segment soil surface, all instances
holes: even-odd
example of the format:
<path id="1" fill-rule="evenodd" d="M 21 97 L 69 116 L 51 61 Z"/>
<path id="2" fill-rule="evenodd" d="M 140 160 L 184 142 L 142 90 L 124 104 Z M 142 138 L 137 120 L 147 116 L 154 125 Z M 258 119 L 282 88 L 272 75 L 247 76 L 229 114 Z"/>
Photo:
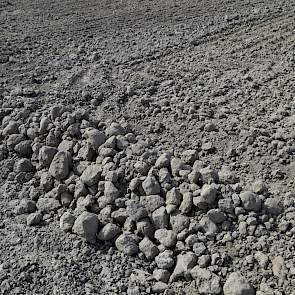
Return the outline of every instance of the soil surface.
<path id="1" fill-rule="evenodd" d="M 214 1 L 112 0 L 93 1 L 71 0 L 63 1 L 1 0 L 0 5 L 0 185 L 0 294 L 154 294 L 229 294 L 288 295 L 295 294 L 294 227 L 295 167 L 295 2 L 274 0 L 218 0 Z M 30 198 L 30 184 L 12 175 L 16 163 L 20 156 L 4 148 L 9 143 L 4 130 L 10 120 L 17 118 L 16 110 L 23 113 L 29 103 L 30 122 L 39 122 L 35 113 L 47 114 L 54 105 L 86 110 L 107 126 L 114 122 L 127 126 L 139 140 L 143 140 L 158 154 L 169 152 L 176 156 L 187 150 L 197 150 L 203 167 L 209 166 L 219 171 L 226 165 L 239 180 L 244 191 L 253 188 L 253 183 L 260 181 L 266 185 L 269 195 L 280 200 L 285 210 L 266 250 L 271 263 L 262 270 L 254 263 L 256 251 L 263 251 L 264 244 L 252 249 L 250 240 L 224 243 L 220 251 L 235 252 L 232 265 L 218 271 L 222 287 L 231 272 L 240 271 L 253 286 L 254 293 L 230 293 L 225 289 L 212 293 L 198 289 L 196 281 L 184 277 L 164 285 L 156 285 L 147 275 L 153 273 L 155 262 L 150 262 L 141 255 L 130 256 L 117 250 L 113 241 L 90 244 L 73 233 L 64 232 L 60 228 L 61 213 L 43 215 L 43 221 L 37 226 L 27 226 L 27 214 L 15 214 L 19 199 Z M 285 275 L 279 277 L 276 265 Z M 219 245 L 210 245 L 212 252 Z M 137 282 L 147 280 L 147 285 Z"/>

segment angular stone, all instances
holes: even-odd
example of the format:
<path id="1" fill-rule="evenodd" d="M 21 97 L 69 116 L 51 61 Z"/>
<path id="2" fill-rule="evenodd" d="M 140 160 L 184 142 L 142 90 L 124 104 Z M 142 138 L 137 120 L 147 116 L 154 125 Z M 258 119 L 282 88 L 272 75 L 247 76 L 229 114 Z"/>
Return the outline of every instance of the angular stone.
<path id="1" fill-rule="evenodd" d="M 147 176 L 145 180 L 142 182 L 142 186 L 144 191 L 146 195 L 156 195 L 160 193 L 161 189 L 161 188 L 158 182 L 154 176 Z"/>
<path id="2" fill-rule="evenodd" d="M 208 270 L 200 267 L 199 266 L 195 266 L 191 271 L 192 278 L 196 280 L 196 284 L 199 292 L 200 294 L 209 295 L 217 295 L 221 294 L 222 290 L 221 286 L 220 277 Z"/>
<path id="3" fill-rule="evenodd" d="M 152 260 L 159 254 L 159 250 L 158 248 L 149 238 L 145 237 L 139 244 L 139 248 L 143 253 L 148 260 Z"/>
<path id="4" fill-rule="evenodd" d="M 75 220 L 75 216 L 72 214 L 68 212 L 66 212 L 61 216 L 60 221 L 60 228 L 64 231 L 71 231 L 72 228 L 74 224 Z"/>
<path id="5" fill-rule="evenodd" d="M 92 186 L 98 183 L 99 180 L 102 172 L 101 166 L 97 164 L 91 164 L 85 169 L 80 178 L 82 183 L 86 184 L 88 186 Z"/>
<path id="6" fill-rule="evenodd" d="M 173 251 L 169 250 L 166 250 L 162 252 L 157 256 L 155 257 L 155 261 L 157 265 L 160 269 L 168 269 L 174 266 L 175 261 L 174 260 L 174 256 Z"/>
<path id="7" fill-rule="evenodd" d="M 177 256 L 177 260 L 175 268 L 171 276 L 169 281 L 172 282 L 173 282 L 179 278 L 183 278 L 187 279 L 190 278 L 190 270 L 196 265 L 197 261 L 197 257 L 194 253 L 190 252 L 188 252 L 184 254 L 180 254 Z"/>
<path id="8" fill-rule="evenodd" d="M 155 210 L 152 214 L 152 215 L 151 219 L 154 225 L 157 229 L 163 228 L 167 228 L 169 224 L 169 216 L 167 213 L 166 208 L 162 206 L 162 207 L 159 208 Z"/>
<path id="9" fill-rule="evenodd" d="M 261 202 L 262 204 L 260 197 L 254 193 L 249 191 L 247 191 L 240 194 L 240 198 L 244 208 L 248 211 L 252 211 L 257 212 L 261 209 Z"/>
<path id="10" fill-rule="evenodd" d="M 57 152 L 52 161 L 50 165 L 49 172 L 52 176 L 58 180 L 62 180 L 66 178 L 69 175 L 71 166 L 72 166 L 72 159 L 71 155 L 67 152 L 59 151 L 61 152 Z"/>
<path id="11" fill-rule="evenodd" d="M 140 203 L 145 207 L 147 211 L 151 213 L 165 204 L 165 200 L 159 195 L 150 195 L 146 196 L 142 196 L 140 199 Z"/>
<path id="12" fill-rule="evenodd" d="M 84 135 L 88 142 L 94 150 L 97 150 L 101 145 L 105 143 L 106 139 L 106 135 L 102 132 L 96 129 L 92 128 L 88 128 L 85 132 Z"/>
<path id="13" fill-rule="evenodd" d="M 157 229 L 155 233 L 155 239 L 156 239 L 163 245 L 168 248 L 175 246 L 177 241 L 177 237 L 175 233 L 171 230 L 163 229 Z"/>
<path id="14" fill-rule="evenodd" d="M 113 239 L 117 237 L 121 232 L 121 231 L 120 227 L 112 223 L 108 223 L 99 231 L 98 235 L 98 239 L 104 241 L 108 241 Z"/>
<path id="15" fill-rule="evenodd" d="M 88 212 L 84 211 L 86 212 L 84 212 L 78 216 L 74 223 L 72 230 L 75 233 L 87 240 L 87 241 L 92 243 L 95 242 L 96 236 L 96 232 L 97 234 L 99 224 L 98 217 L 96 214 Z"/>
<path id="16" fill-rule="evenodd" d="M 115 242 L 115 244 L 118 250 L 130 256 L 137 254 L 139 249 L 137 243 L 137 242 L 131 234 L 124 233 L 118 237 Z"/>
<path id="17" fill-rule="evenodd" d="M 40 148 L 39 153 L 38 159 L 41 166 L 44 167 L 48 167 L 51 163 L 55 155 L 58 151 L 55 147 L 48 146 L 44 146 Z"/>
<path id="18" fill-rule="evenodd" d="M 230 274 L 225 283 L 223 287 L 223 289 L 224 295 L 255 295 L 255 291 L 253 287 L 240 273 L 236 272 Z"/>

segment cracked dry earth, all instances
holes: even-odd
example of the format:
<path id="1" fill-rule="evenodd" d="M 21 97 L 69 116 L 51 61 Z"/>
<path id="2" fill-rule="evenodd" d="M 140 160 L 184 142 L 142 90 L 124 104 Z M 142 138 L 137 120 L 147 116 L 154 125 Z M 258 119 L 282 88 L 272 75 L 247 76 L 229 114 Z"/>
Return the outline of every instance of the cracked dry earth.
<path id="1" fill-rule="evenodd" d="M 295 2 L 272 0 L 163 1 L 71 0 L 64 1 L 0 0 L 0 294 L 53 295 L 76 294 L 254 295 L 295 295 L 295 290 L 295 70 Z"/>

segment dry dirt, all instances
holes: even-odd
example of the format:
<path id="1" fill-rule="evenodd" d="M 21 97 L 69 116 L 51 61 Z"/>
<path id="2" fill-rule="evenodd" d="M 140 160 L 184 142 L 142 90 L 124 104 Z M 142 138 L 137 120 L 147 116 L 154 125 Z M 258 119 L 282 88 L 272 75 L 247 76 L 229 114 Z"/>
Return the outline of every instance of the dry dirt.
<path id="1" fill-rule="evenodd" d="M 127 123 L 138 138 L 145 139 L 159 153 L 167 151 L 177 154 L 190 149 L 196 149 L 204 167 L 209 165 L 218 170 L 227 164 L 245 187 L 250 187 L 255 180 L 265 181 L 271 194 L 280 199 L 289 212 L 293 212 L 295 185 L 295 2 L 274 0 L 182 1 L 128 0 L 124 1 L 110 0 L 94 1 L 70 0 L 64 1 L 0 0 L 0 130 L 5 128 L 4 117 L 17 109 L 22 110 L 28 101 L 38 109 L 45 110 L 56 104 L 83 108 L 108 124 L 115 121 L 121 124 Z M 42 226 L 27 227 L 26 216 L 14 214 L 14 205 L 21 196 L 22 185 L 9 176 L 17 156 L 11 153 L 7 156 L 1 156 L 0 201 L 0 294 L 153 294 L 152 282 L 150 288 L 130 286 L 130 273 L 137 268 L 152 273 L 154 265 L 141 257 L 128 257 L 117 251 L 112 243 L 105 245 L 89 245 L 72 234 L 62 232 L 59 227 L 59 216 L 50 217 Z M 274 278 L 270 268 L 262 272 L 254 264 L 238 262 L 230 270 L 240 269 L 260 295 L 292 295 L 295 290 L 294 230 L 279 230 L 266 251 L 271 256 L 271 250 L 284 257 L 289 277 Z M 177 294 L 199 294 L 193 284 L 182 280 L 170 288 Z M 250 248 L 237 255 L 242 262 L 252 254 Z M 263 280 L 272 291 L 265 290 L 260 286 Z M 4 137 L 0 134 L 0 147 L 4 142 Z"/>

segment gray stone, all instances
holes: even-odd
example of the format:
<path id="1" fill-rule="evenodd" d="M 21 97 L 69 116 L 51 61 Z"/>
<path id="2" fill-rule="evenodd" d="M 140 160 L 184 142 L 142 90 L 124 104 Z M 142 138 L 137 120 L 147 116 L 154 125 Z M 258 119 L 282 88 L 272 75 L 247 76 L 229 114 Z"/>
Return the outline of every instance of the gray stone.
<path id="1" fill-rule="evenodd" d="M 34 171 L 34 168 L 30 160 L 26 158 L 22 158 L 16 162 L 14 166 L 14 170 L 16 173 L 25 172 L 30 172 Z"/>
<path id="2" fill-rule="evenodd" d="M 268 188 L 266 184 L 263 180 L 258 180 L 253 183 L 251 188 L 254 193 L 258 194 L 262 194 L 268 191 Z"/>
<path id="3" fill-rule="evenodd" d="M 226 220 L 226 215 L 218 209 L 212 209 L 207 212 L 207 216 L 216 224 L 222 223 L 222 222 Z"/>
<path id="4" fill-rule="evenodd" d="M 168 284 L 167 284 L 163 282 L 160 281 L 155 283 L 152 286 L 152 292 L 156 294 L 160 294 L 161 293 L 162 295 L 164 291 L 169 288 Z"/>
<path id="5" fill-rule="evenodd" d="M 49 167 L 55 155 L 58 151 L 55 147 L 45 146 L 44 146 L 40 148 L 39 153 L 38 159 L 41 166 L 44 167 Z"/>
<path id="6" fill-rule="evenodd" d="M 187 150 L 182 153 L 181 158 L 186 164 L 193 164 L 198 158 L 198 154 L 197 150 Z"/>
<path id="7" fill-rule="evenodd" d="M 2 134 L 5 136 L 13 134 L 18 134 L 19 132 L 19 123 L 18 123 L 15 121 L 10 121 L 7 126 L 3 129 Z"/>
<path id="8" fill-rule="evenodd" d="M 121 231 L 120 227 L 112 223 L 108 223 L 99 231 L 98 235 L 98 239 L 101 240 L 106 241 L 111 240 L 117 237 L 121 232 Z"/>
<path id="9" fill-rule="evenodd" d="M 52 177 L 50 176 L 48 172 L 44 172 L 41 174 L 40 181 L 40 187 L 46 192 L 50 191 L 53 187 L 54 182 Z"/>
<path id="10" fill-rule="evenodd" d="M 166 197 L 166 204 L 168 204 L 177 205 L 177 206 L 181 204 L 182 200 L 182 196 L 178 189 L 176 188 L 172 188 L 171 190 L 167 192 Z"/>
<path id="11" fill-rule="evenodd" d="M 175 176 L 179 176 L 179 172 L 182 170 L 187 170 L 188 172 L 189 173 L 192 169 L 189 165 L 185 164 L 181 159 L 177 158 L 172 158 L 170 163 L 171 167 L 172 175 Z"/>
<path id="12" fill-rule="evenodd" d="M 151 261 L 152 260 L 159 254 L 159 250 L 157 246 L 147 237 L 143 237 L 145 238 L 139 243 L 139 247 L 140 251 L 144 254 L 147 259 Z"/>
<path id="13" fill-rule="evenodd" d="M 274 215 L 278 215 L 282 213 L 283 211 L 283 206 L 281 202 L 278 198 L 267 198 L 264 202 L 264 206 L 263 206 L 267 213 Z"/>
<path id="14" fill-rule="evenodd" d="M 206 247 L 204 243 L 200 242 L 196 243 L 193 246 L 193 252 L 198 256 L 199 256 L 203 255 L 206 251 Z"/>
<path id="15" fill-rule="evenodd" d="M 195 266 L 191 271 L 192 278 L 196 280 L 196 284 L 199 292 L 200 294 L 209 295 L 216 295 L 221 294 L 222 290 L 221 286 L 220 277 L 208 270 L 200 267 L 199 266 Z"/>
<path id="16" fill-rule="evenodd" d="M 255 295 L 255 291 L 253 287 L 241 274 L 237 272 L 234 272 L 229 275 L 223 287 L 223 289 L 224 295 Z"/>
<path id="17" fill-rule="evenodd" d="M 92 186 L 98 183 L 99 180 L 102 172 L 101 166 L 97 164 L 91 164 L 85 169 L 80 178 L 82 183 L 86 184 L 88 186 Z"/>
<path id="18" fill-rule="evenodd" d="M 215 200 L 216 200 L 217 190 L 214 184 L 204 184 L 201 190 L 201 195 L 202 202 L 203 202 L 207 204 L 214 204 Z"/>
<path id="19" fill-rule="evenodd" d="M 269 259 L 267 255 L 260 251 L 259 251 L 255 253 L 254 257 L 257 262 L 258 262 L 259 266 L 263 268 L 263 269 L 267 269 L 266 268 L 269 263 Z"/>
<path id="20" fill-rule="evenodd" d="M 155 269 L 153 272 L 153 278 L 157 281 L 161 281 L 167 283 L 169 279 L 170 275 L 170 272 L 168 270 L 164 269 Z"/>
<path id="21" fill-rule="evenodd" d="M 179 209 L 183 214 L 187 214 L 192 210 L 193 204 L 193 198 L 192 193 L 188 192 L 187 192 L 183 194 L 183 199 L 180 205 Z"/>
<path id="22" fill-rule="evenodd" d="M 238 182 L 239 180 L 239 178 L 232 172 L 228 166 L 222 166 L 220 171 L 218 173 L 219 182 L 225 184 L 234 184 Z"/>
<path id="23" fill-rule="evenodd" d="M 226 198 L 224 199 L 220 199 L 218 202 L 218 206 L 221 211 L 227 213 L 232 214 L 234 211 L 234 204 L 232 199 L 230 198 Z"/>
<path id="24" fill-rule="evenodd" d="M 163 154 L 156 160 L 155 167 L 160 169 L 163 168 L 169 167 L 170 163 L 170 159 L 171 159 L 170 155 L 166 153 Z"/>
<path id="25" fill-rule="evenodd" d="M 179 233 L 183 230 L 189 227 L 190 220 L 189 219 L 187 216 L 181 214 L 177 214 L 175 215 L 171 215 L 170 218 L 170 222 L 172 229 L 175 233 Z"/>
<path id="26" fill-rule="evenodd" d="M 177 239 L 177 235 L 171 230 L 163 229 L 159 229 L 155 231 L 155 239 L 156 239 L 163 245 L 168 248 L 170 248 L 176 245 Z"/>
<path id="27" fill-rule="evenodd" d="M 108 203 L 112 204 L 120 195 L 120 192 L 116 187 L 111 181 L 105 181 L 104 188 L 104 195 L 108 201 Z"/>
<path id="28" fill-rule="evenodd" d="M 144 191 L 146 195 L 155 195 L 159 194 L 161 190 L 160 186 L 158 182 L 154 176 L 147 176 L 145 180 L 142 182 L 142 186 Z"/>
<path id="29" fill-rule="evenodd" d="M 26 214 L 35 212 L 36 208 L 36 205 L 34 201 L 27 199 L 21 199 L 18 205 L 15 209 L 16 214 Z"/>
<path id="30" fill-rule="evenodd" d="M 87 241 L 92 243 L 95 242 L 96 236 L 96 232 L 97 234 L 99 224 L 98 217 L 96 214 L 88 212 L 85 211 L 78 216 L 74 223 L 72 230 L 75 233 L 87 240 Z"/>
<path id="31" fill-rule="evenodd" d="M 201 175 L 201 179 L 204 184 L 208 184 L 213 182 L 214 183 L 218 183 L 219 181 L 218 173 L 213 169 L 209 166 L 204 168 L 199 169 L 199 171 Z"/>
<path id="32" fill-rule="evenodd" d="M 155 211 L 157 209 L 161 207 L 165 204 L 165 200 L 159 195 L 149 195 L 147 196 L 142 196 L 140 199 L 140 203 L 145 207 L 147 211 L 151 213 Z"/>
<path id="33" fill-rule="evenodd" d="M 106 135 L 102 132 L 96 129 L 92 128 L 87 128 L 84 134 L 84 135 L 88 142 L 94 150 L 97 150 L 101 145 L 105 143 L 106 139 Z"/>
<path id="34" fill-rule="evenodd" d="M 119 124 L 115 122 L 114 122 L 107 128 L 106 128 L 105 132 L 108 137 L 121 135 L 125 135 L 126 131 L 124 127 L 123 127 Z"/>
<path id="35" fill-rule="evenodd" d="M 146 210 L 142 205 L 137 202 L 132 200 L 128 200 L 126 203 L 126 206 L 128 214 L 131 220 L 138 221 L 148 216 L 148 214 Z"/>
<path id="36" fill-rule="evenodd" d="M 279 278 L 286 278 L 288 271 L 285 262 L 284 258 L 281 256 L 277 256 L 272 259 L 272 271 L 274 275 L 275 276 Z"/>
<path id="37" fill-rule="evenodd" d="M 40 224 L 41 220 L 42 222 L 43 217 L 41 213 L 39 212 L 34 212 L 36 213 L 32 213 L 27 216 L 27 220 L 26 222 L 28 226 L 34 226 Z"/>
<path id="38" fill-rule="evenodd" d="M 174 264 L 175 264 L 173 251 L 169 250 L 166 250 L 162 252 L 157 256 L 155 257 L 155 261 L 157 265 L 160 269 L 168 269 L 174 266 Z"/>
<path id="39" fill-rule="evenodd" d="M 130 256 L 133 255 L 137 254 L 139 249 L 137 243 L 137 242 L 133 236 L 131 234 L 123 233 L 116 239 L 115 244 L 118 250 Z"/>
<path id="40" fill-rule="evenodd" d="M 218 227 L 216 225 L 209 217 L 205 216 L 200 220 L 200 224 L 204 231 L 208 234 L 213 234 L 217 233 L 218 229 Z"/>
<path id="41" fill-rule="evenodd" d="M 155 238 L 154 237 L 154 228 L 152 224 L 151 223 L 149 218 L 146 218 L 141 220 L 136 223 L 137 233 L 138 234 L 140 235 L 149 237 L 151 239 Z"/>
<path id="42" fill-rule="evenodd" d="M 72 158 L 70 154 L 67 152 L 61 151 L 56 153 L 50 165 L 49 172 L 52 176 L 58 180 L 62 180 L 66 178 L 69 175 L 71 166 L 72 166 Z"/>
<path id="43" fill-rule="evenodd" d="M 256 194 L 252 192 L 248 191 L 247 191 L 240 194 L 240 198 L 244 208 L 248 211 L 252 211 L 257 212 L 261 209 L 261 201 L 260 197 Z"/>
<path id="44" fill-rule="evenodd" d="M 69 206 L 71 203 L 73 199 L 73 195 L 71 193 L 67 192 L 64 192 L 60 194 L 60 201 L 62 205 L 62 206 L 66 207 L 70 207 Z"/>
<path id="45" fill-rule="evenodd" d="M 161 207 L 157 209 L 152 213 L 151 221 L 152 220 L 154 226 L 158 229 L 163 228 L 167 228 L 169 224 L 169 215 L 168 215 L 165 207 Z"/>
<path id="46" fill-rule="evenodd" d="M 32 155 L 33 151 L 31 146 L 32 142 L 31 140 L 25 140 L 15 145 L 14 150 L 22 156 L 28 156 Z"/>
<path id="47" fill-rule="evenodd" d="M 49 213 L 51 211 L 55 211 L 61 207 L 61 206 L 58 200 L 54 198 L 39 198 L 36 205 L 37 205 L 38 210 L 42 211 L 40 212 Z"/>
<path id="48" fill-rule="evenodd" d="M 139 173 L 144 176 L 147 175 L 150 168 L 148 164 L 146 162 L 142 161 L 139 161 L 134 164 L 134 169 Z"/>
<path id="49" fill-rule="evenodd" d="M 173 282 L 179 278 L 183 278 L 187 279 L 190 278 L 190 270 L 196 265 L 197 261 L 197 257 L 194 253 L 190 252 L 184 254 L 180 254 L 177 256 L 177 260 L 175 268 L 171 276 L 169 281 L 172 282 Z"/>
<path id="50" fill-rule="evenodd" d="M 72 228 L 75 222 L 75 216 L 72 214 L 68 212 L 66 212 L 61 216 L 60 221 L 60 228 L 64 231 L 66 232 L 71 231 Z"/>

